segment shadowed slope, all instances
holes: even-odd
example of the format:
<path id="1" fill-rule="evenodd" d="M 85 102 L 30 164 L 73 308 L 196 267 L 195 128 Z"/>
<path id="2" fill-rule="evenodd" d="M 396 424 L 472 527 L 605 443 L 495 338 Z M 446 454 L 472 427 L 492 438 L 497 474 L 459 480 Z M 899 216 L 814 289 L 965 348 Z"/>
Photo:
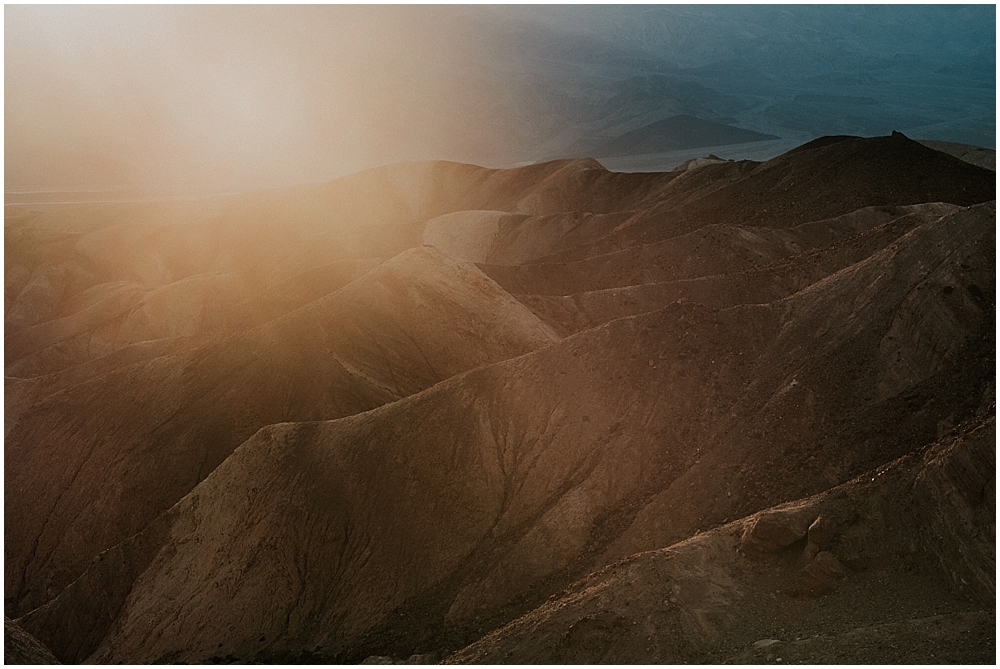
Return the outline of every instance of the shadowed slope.
<path id="1" fill-rule="evenodd" d="M 55 394 L 81 384 L 91 379 L 103 376 L 121 368 L 167 355 L 179 354 L 198 345 L 187 338 L 153 340 L 132 345 L 86 363 L 47 375 L 24 379 L 5 377 L 4 397 L 5 409 L 5 434 L 9 432 L 20 418 L 34 405 Z"/>
<path id="2" fill-rule="evenodd" d="M 784 229 L 808 222 L 836 217 L 865 207 L 940 202 L 966 206 L 995 199 L 995 173 L 972 165 L 896 134 L 889 137 L 862 138 L 850 137 L 826 137 L 804 145 L 764 163 L 721 163 L 682 173 L 664 188 L 660 202 L 606 237 L 549 257 L 550 262 L 578 260 L 683 234 L 710 224 L 748 226 Z"/>
<path id="3" fill-rule="evenodd" d="M 33 637 L 22 629 L 15 623 L 5 616 L 4 645 L 4 665 L 46 664 L 51 665 L 59 663 L 53 654 Z"/>
<path id="4" fill-rule="evenodd" d="M 693 232 L 659 242 L 634 247 L 574 262 L 560 263 L 539 262 L 512 267 L 482 264 L 483 270 L 514 294 L 543 295 L 561 295 L 737 273 L 766 266 L 779 260 L 839 241 L 909 213 L 910 209 L 899 207 L 871 207 L 831 219 L 810 222 L 785 230 L 745 226 L 706 225 Z M 956 208 L 945 205 L 920 205 L 932 217 Z"/>
<path id="5" fill-rule="evenodd" d="M 545 604 L 448 658 L 448 663 L 758 663 L 783 662 L 924 663 L 929 658 L 948 663 L 989 663 L 995 652 L 995 612 L 979 608 L 994 603 L 994 578 L 981 569 L 994 559 L 995 415 L 975 417 L 934 445 L 814 497 L 770 509 L 657 551 L 637 554 L 588 576 Z M 807 599 L 825 594 L 820 607 Z"/>
<path id="6" fill-rule="evenodd" d="M 785 231 L 772 231 L 792 243 L 769 249 L 758 242 L 751 251 L 744 244 L 736 243 L 730 251 L 722 244 L 696 249 L 686 257 L 683 267 L 668 270 L 709 275 L 661 282 L 621 286 L 563 296 L 518 293 L 540 282 L 535 276 L 551 273 L 551 267 L 541 266 L 524 266 L 508 269 L 485 265 L 483 269 L 502 282 L 517 282 L 507 286 L 532 310 L 561 333 L 569 334 L 605 323 L 613 319 L 653 310 L 677 300 L 688 300 L 717 308 L 746 304 L 763 304 L 782 299 L 880 250 L 917 226 L 959 209 L 956 205 L 932 203 L 905 207 L 866 208 L 835 219 L 810 223 Z M 584 282 L 617 283 L 612 272 L 585 277 Z M 736 228 L 736 233 L 758 241 L 768 236 L 755 234 L 759 229 Z M 668 241 L 654 245 L 670 248 L 670 254 L 678 254 Z M 564 285 L 570 279 L 565 272 L 559 272 L 560 284 Z M 628 275 L 630 265 L 623 264 L 617 275 Z M 651 275 L 662 274 L 665 270 L 653 268 Z M 704 264 L 692 261 L 704 256 Z"/>
<path id="7" fill-rule="evenodd" d="M 635 214 L 628 211 L 598 214 L 582 211 L 544 216 L 532 216 L 494 211 L 460 211 L 427 221 L 423 237 L 424 243 L 436 246 L 456 257 L 473 262 L 503 265 L 517 265 L 538 259 L 558 249 L 575 245 L 603 235 Z"/>

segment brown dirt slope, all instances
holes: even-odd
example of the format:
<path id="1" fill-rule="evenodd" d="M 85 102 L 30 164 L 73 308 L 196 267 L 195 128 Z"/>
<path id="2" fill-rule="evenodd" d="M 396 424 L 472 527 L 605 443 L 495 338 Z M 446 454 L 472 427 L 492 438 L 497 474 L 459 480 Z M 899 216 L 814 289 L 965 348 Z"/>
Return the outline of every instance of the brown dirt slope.
<path id="1" fill-rule="evenodd" d="M 734 250 L 732 264 L 712 263 L 699 272 L 720 272 L 699 277 L 616 287 L 561 296 L 518 293 L 519 284 L 507 286 L 532 310 L 561 333 L 568 334 L 597 326 L 617 318 L 653 310 L 677 300 L 689 300 L 717 308 L 724 308 L 741 304 L 762 304 L 782 299 L 850 265 L 863 260 L 921 224 L 957 210 L 958 206 L 939 203 L 930 203 L 903 207 L 865 208 L 831 220 L 797 226 L 808 241 L 774 257 L 761 255 L 747 263 L 738 257 L 740 247 Z M 827 227 L 844 220 L 851 223 L 842 236 L 831 235 Z M 484 267 L 501 281 L 508 280 L 494 267 Z M 530 275 L 533 265 L 516 268 Z M 607 280 L 607 274 L 598 280 Z"/>
<path id="2" fill-rule="evenodd" d="M 163 356 L 96 376 L 23 409 L 5 441 L 5 513 L 6 598 L 8 610 L 27 611 L 47 601 L 74 579 L 93 556 L 136 532 L 189 491 L 231 453 L 235 447 L 263 425 L 285 421 L 329 419 L 364 411 L 416 392 L 461 371 L 516 356 L 556 341 L 555 335 L 531 313 L 470 264 L 456 262 L 432 248 L 422 247 L 406 252 L 336 292 L 255 330 L 179 355 Z"/>
<path id="3" fill-rule="evenodd" d="M 658 564 L 654 600 L 678 600 L 631 631 L 625 609 L 591 609 L 580 618 L 556 618 L 544 643 L 518 632 L 525 658 L 545 644 L 548 661 L 593 661 L 614 638 L 637 661 L 776 661 L 780 657 L 854 661 L 863 651 L 888 660 L 941 650 L 955 661 L 981 657 L 995 599 L 995 556 L 986 549 L 996 501 L 984 491 L 982 449 L 967 454 L 995 413 L 995 179 L 992 174 L 895 135 L 887 138 L 824 138 L 764 164 L 719 162 L 673 174 L 613 174 L 588 158 L 497 171 L 446 162 L 389 166 L 324 184 L 164 207 L 142 204 L 11 215 L 6 221 L 7 378 L 5 464 L 5 610 L 64 661 L 358 661 L 371 657 L 439 659 L 544 606 L 548 598 L 613 565 Z M 611 579 L 605 601 L 647 601 L 625 581 Z M 807 534 L 816 494 L 835 524 Z M 748 556 L 779 536 L 785 548 L 739 561 L 732 537 Z M 875 591 L 885 595 L 855 618 L 849 605 Z M 475 267 L 423 242 L 483 263 L 508 290 Z M 913 544 L 901 516 L 932 530 Z M 862 487 L 858 475 L 893 471 Z M 858 491 L 850 505 L 830 489 Z M 712 607 L 734 601 L 734 619 Z M 671 582 L 673 563 L 692 567 Z"/>
<path id="4" fill-rule="evenodd" d="M 4 665 L 51 664 L 60 664 L 53 654 L 32 636 L 26 632 L 18 625 L 5 616 L 4 655 Z"/>
<path id="5" fill-rule="evenodd" d="M 455 257 L 473 262 L 501 265 L 519 265 L 545 256 L 559 249 L 574 246 L 605 234 L 630 218 L 634 213 L 627 211 L 598 214 L 578 210 L 571 212 L 541 216 L 532 216 L 495 211 L 461 211 L 434 218 L 427 222 L 423 234 L 423 243 L 435 246 Z"/>
<path id="6" fill-rule="evenodd" d="M 154 340 L 137 343 L 91 361 L 51 374 L 23 379 L 10 377 L 5 378 L 4 396 L 5 412 L 5 436 L 16 423 L 32 406 L 57 393 L 81 384 L 88 380 L 108 374 L 120 368 L 166 355 L 178 354 L 198 345 L 189 338 L 175 338 Z"/>
<path id="7" fill-rule="evenodd" d="M 747 272 L 814 249 L 828 246 L 917 211 L 912 207 L 869 207 L 832 219 L 811 222 L 785 230 L 747 226 L 706 225 L 693 232 L 657 242 L 567 263 L 536 263 L 514 266 L 480 265 L 482 269 L 510 292 L 520 295 L 571 295 L 587 292 Z M 941 215 L 955 209 L 954 205 L 916 205 L 924 217 Z"/>
<path id="8" fill-rule="evenodd" d="M 406 657 L 417 652 L 460 646 L 539 604 L 574 580 L 632 554 L 661 547 L 788 500 L 813 495 L 932 443 L 941 430 L 974 416 L 992 398 L 994 208 L 985 204 L 927 222 L 863 261 L 776 303 L 714 311 L 695 304 L 679 304 L 580 333 L 533 353 L 461 374 L 404 400 L 333 422 L 275 424 L 258 432 L 153 526 L 97 559 L 80 579 L 30 619 L 29 629 L 61 654 L 76 652 L 94 661 L 208 661 L 215 657 L 275 661 L 306 658 L 355 661 L 374 654 Z M 81 621 L 71 628 L 102 630 L 86 644 L 66 633 L 67 620 Z M 104 589 L 119 593 L 113 603 L 94 603 L 83 594 Z M 125 579 L 103 587 L 109 572 Z"/>
<path id="9" fill-rule="evenodd" d="M 664 549 L 634 555 L 586 577 L 530 613 L 447 658 L 447 663 L 580 664 L 605 663 L 856 663 L 991 663 L 995 655 L 995 579 L 983 570 L 995 564 L 995 415 L 973 417 L 932 445 L 811 498 L 775 507 L 701 534 Z"/>

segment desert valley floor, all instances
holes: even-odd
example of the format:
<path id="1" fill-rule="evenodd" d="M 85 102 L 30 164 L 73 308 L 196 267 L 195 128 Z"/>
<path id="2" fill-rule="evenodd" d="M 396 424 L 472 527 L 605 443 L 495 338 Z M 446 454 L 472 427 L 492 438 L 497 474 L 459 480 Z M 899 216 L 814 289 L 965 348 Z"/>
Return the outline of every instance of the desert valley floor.
<path id="1" fill-rule="evenodd" d="M 399 163 L 316 185 L 192 200 L 5 209 L 5 658 L 80 663 L 228 662 L 669 663 L 995 663 L 995 171 L 961 160 L 948 148 L 896 135 L 820 138 L 766 162 L 701 160 L 666 173 L 614 173 L 590 158 L 495 170 L 449 162 Z"/>

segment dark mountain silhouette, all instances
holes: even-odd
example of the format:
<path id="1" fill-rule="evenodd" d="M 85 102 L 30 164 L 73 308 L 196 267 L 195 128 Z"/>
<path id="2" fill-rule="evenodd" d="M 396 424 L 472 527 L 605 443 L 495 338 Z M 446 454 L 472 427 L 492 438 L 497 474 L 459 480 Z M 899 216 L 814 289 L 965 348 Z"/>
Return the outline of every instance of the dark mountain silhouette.
<path id="1" fill-rule="evenodd" d="M 541 259 L 563 261 L 584 259 L 628 247 L 678 236 L 710 224 L 727 224 L 781 229 L 849 213 L 866 206 L 899 205 L 939 202 L 967 205 L 992 198 L 995 191 L 995 175 L 897 134 L 879 138 L 823 137 L 761 164 L 748 161 L 716 163 L 694 171 L 682 172 L 664 189 L 659 201 L 604 237 Z"/>
<path id="2" fill-rule="evenodd" d="M 984 662 L 994 656 L 995 515 L 995 175 L 900 136 L 823 138 L 765 163 L 720 161 L 664 174 L 615 174 L 588 158 L 499 171 L 451 163 L 398 164 L 324 184 L 209 203 L 195 226 L 190 213 L 136 209 L 152 222 L 107 224 L 122 214 L 112 206 L 11 218 L 9 265 L 5 471 L 5 612 L 64 662 L 359 662 L 367 658 L 429 662 L 750 662 L 769 659 L 812 662 L 909 661 L 930 651 L 943 661 Z M 102 322 L 123 335 L 102 347 L 67 348 Z M 174 327 L 194 300 L 206 316 L 188 331 Z"/>

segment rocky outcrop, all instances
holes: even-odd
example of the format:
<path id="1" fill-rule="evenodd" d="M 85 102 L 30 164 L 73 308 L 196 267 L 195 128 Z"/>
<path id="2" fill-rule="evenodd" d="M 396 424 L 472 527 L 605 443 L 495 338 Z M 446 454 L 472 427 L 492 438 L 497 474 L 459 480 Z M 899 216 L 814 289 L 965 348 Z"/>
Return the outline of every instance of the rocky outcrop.
<path id="1" fill-rule="evenodd" d="M 809 512 L 803 512 L 797 508 L 779 511 L 765 512 L 753 517 L 747 525 L 741 538 L 740 549 L 746 552 L 777 552 L 805 537 L 811 524 L 814 520 Z"/>

